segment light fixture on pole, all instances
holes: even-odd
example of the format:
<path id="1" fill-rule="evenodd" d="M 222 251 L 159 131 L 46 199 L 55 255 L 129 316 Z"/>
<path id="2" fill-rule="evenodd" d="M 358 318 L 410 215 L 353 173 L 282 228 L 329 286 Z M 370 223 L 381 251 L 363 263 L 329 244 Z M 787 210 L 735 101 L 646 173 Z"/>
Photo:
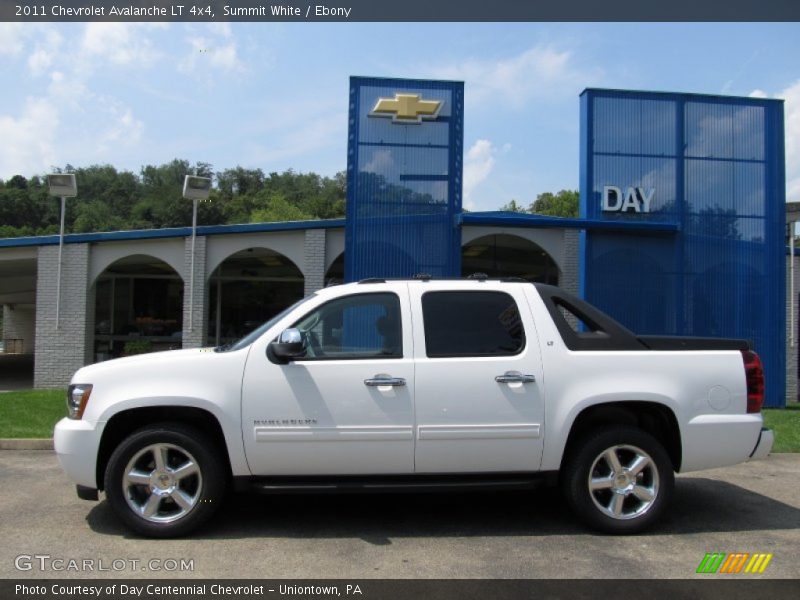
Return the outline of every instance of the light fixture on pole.
<path id="1" fill-rule="evenodd" d="M 185 177 L 182 196 L 193 201 L 192 232 L 190 278 L 189 303 L 189 332 L 193 331 L 194 278 L 195 264 L 195 249 L 197 218 L 197 208 L 199 200 L 206 200 L 209 196 L 211 188 L 211 179 L 206 177 L 187 175 Z"/>
<path id="2" fill-rule="evenodd" d="M 67 197 L 75 197 L 77 193 L 76 179 L 74 174 L 51 174 L 47 176 L 49 195 L 60 198 L 60 222 L 59 247 L 57 273 L 56 324 L 56 329 L 60 329 L 60 310 L 61 288 L 62 261 L 65 223 L 65 205 Z"/>

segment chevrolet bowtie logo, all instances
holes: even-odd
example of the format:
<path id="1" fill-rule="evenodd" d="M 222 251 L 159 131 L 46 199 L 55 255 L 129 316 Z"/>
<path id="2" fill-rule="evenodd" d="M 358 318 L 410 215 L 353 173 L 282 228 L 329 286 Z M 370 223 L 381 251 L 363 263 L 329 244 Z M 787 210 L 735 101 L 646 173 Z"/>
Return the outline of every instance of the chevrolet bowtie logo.
<path id="1" fill-rule="evenodd" d="M 394 98 L 379 98 L 369 116 L 384 117 L 391 117 L 395 123 L 403 123 L 420 124 L 422 119 L 431 120 L 436 119 L 444 101 L 432 100 L 422 100 L 420 94 L 412 94 L 396 93 Z"/>

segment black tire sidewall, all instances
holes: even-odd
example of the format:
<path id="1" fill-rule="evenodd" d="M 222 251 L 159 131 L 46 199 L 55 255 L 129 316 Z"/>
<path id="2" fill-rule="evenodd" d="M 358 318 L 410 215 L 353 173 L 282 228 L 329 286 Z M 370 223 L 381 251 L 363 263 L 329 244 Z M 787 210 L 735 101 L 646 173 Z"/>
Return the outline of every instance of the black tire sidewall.
<path id="1" fill-rule="evenodd" d="M 671 499 L 674 486 L 674 475 L 672 463 L 665 449 L 657 439 L 643 430 L 633 427 L 615 426 L 601 429 L 595 432 L 582 443 L 574 444 L 572 451 L 568 454 L 562 480 L 562 489 L 571 508 L 590 527 L 601 532 L 615 534 L 631 534 L 640 532 L 652 526 L 662 515 Z M 589 472 L 595 459 L 605 450 L 616 445 L 631 445 L 640 448 L 650 455 L 658 472 L 659 482 L 659 490 L 654 503 L 646 513 L 636 518 L 625 520 L 614 519 L 601 512 L 593 502 L 587 483 Z"/>
<path id="2" fill-rule="evenodd" d="M 166 423 L 146 427 L 136 431 L 123 440 L 110 456 L 104 476 L 105 495 L 110 505 L 119 518 L 130 528 L 144 536 L 160 538 L 182 536 L 197 528 L 208 519 L 222 502 L 226 486 L 226 472 L 220 458 L 220 454 L 216 446 L 205 433 L 195 428 L 179 424 Z M 168 523 L 157 523 L 148 521 L 133 512 L 126 500 L 122 485 L 122 480 L 126 466 L 132 457 L 143 448 L 155 443 L 168 443 L 184 449 L 194 457 L 202 474 L 202 485 L 199 501 L 188 514 L 176 521 Z"/>

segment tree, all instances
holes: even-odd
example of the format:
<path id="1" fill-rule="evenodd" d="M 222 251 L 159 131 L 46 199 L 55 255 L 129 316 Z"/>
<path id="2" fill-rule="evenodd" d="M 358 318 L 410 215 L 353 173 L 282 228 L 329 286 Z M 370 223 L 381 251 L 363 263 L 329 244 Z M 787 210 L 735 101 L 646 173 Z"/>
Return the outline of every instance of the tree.
<path id="1" fill-rule="evenodd" d="M 218 191 L 227 199 L 237 195 L 243 195 L 260 192 L 264 187 L 265 175 L 261 169 L 247 169 L 237 166 L 235 168 L 216 173 Z"/>
<path id="2" fill-rule="evenodd" d="M 118 231 L 126 228 L 126 222 L 123 217 L 114 213 L 112 207 L 108 204 L 97 200 L 93 200 L 88 202 L 83 202 L 76 207 L 76 216 L 71 231 L 78 232 L 109 231 Z"/>
<path id="3" fill-rule="evenodd" d="M 561 190 L 555 195 L 549 192 L 539 194 L 536 199 L 529 207 L 529 212 L 536 214 L 561 217 L 578 217 L 579 211 L 579 194 L 577 190 Z"/>
<path id="4" fill-rule="evenodd" d="M 313 218 L 309 214 L 304 212 L 289 202 L 279 194 L 269 194 L 265 190 L 258 194 L 259 203 L 263 204 L 263 208 L 260 208 L 254 211 L 251 216 L 251 222 L 279 222 L 286 221 L 307 220 Z"/>
<path id="5" fill-rule="evenodd" d="M 519 204 L 517 202 L 514 198 L 510 202 L 500 208 L 501 211 L 509 212 L 522 213 L 526 212 L 525 208 Z"/>
<path id="6" fill-rule="evenodd" d="M 14 188 L 18 189 L 23 190 L 27 189 L 28 185 L 27 179 L 20 175 L 15 175 L 6 182 L 6 188 Z"/>
<path id="7" fill-rule="evenodd" d="M 142 166 L 139 172 L 119 171 L 111 165 L 95 165 L 79 168 L 69 165 L 52 167 L 52 171 L 75 173 L 78 184 L 78 196 L 66 204 L 65 224 L 67 231 L 83 232 L 189 226 L 192 215 L 192 202 L 181 197 L 184 178 L 188 173 L 216 179 L 208 200 L 198 205 L 198 223 L 204 225 L 327 218 L 336 218 L 345 215 L 346 174 L 341 172 L 332 177 L 288 171 L 266 175 L 261 169 L 237 166 L 214 173 L 212 165 L 204 162 L 193 163 L 177 158 L 165 164 Z M 0 183 L 0 238 L 49 234 L 58 231 L 60 216 L 58 200 L 49 196 L 46 181 L 43 177 L 16 175 Z M 398 193 L 409 194 L 409 189 L 397 185 Z"/>

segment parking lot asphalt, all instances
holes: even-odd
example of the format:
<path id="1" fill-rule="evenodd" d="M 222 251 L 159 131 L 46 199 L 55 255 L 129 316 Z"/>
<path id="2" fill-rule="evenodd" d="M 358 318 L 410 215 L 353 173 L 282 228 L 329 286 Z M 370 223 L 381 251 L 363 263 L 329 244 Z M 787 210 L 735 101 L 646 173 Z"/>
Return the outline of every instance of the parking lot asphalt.
<path id="1" fill-rule="evenodd" d="M 130 533 L 115 518 L 106 502 L 81 502 L 50 451 L 8 450 L 0 452 L 0 578 L 100 577 L 201 578 L 645 578 L 720 577 L 694 574 L 706 552 L 760 552 L 774 555 L 762 577 L 797 578 L 797 558 L 800 554 L 800 454 L 778 454 L 758 462 L 679 476 L 672 508 L 657 529 L 637 536 L 610 537 L 587 532 L 566 507 L 557 491 L 426 494 L 267 496 L 245 494 L 232 496 L 208 525 L 188 539 L 148 540 Z M 53 570 L 53 565 L 70 569 L 70 559 L 93 561 L 91 571 Z M 166 571 L 176 566 L 170 559 L 187 563 L 186 571 Z"/>

